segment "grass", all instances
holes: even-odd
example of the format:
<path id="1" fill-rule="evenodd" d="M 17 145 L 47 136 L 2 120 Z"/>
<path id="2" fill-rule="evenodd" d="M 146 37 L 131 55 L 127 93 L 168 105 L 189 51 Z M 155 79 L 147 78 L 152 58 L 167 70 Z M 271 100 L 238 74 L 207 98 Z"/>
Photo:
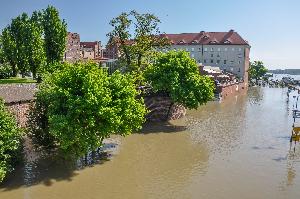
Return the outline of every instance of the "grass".
<path id="1" fill-rule="evenodd" d="M 0 79 L 0 84 L 14 84 L 29 83 L 36 83 L 36 80 L 26 78 L 22 78 L 12 77 L 14 78 L 4 79 Z"/>

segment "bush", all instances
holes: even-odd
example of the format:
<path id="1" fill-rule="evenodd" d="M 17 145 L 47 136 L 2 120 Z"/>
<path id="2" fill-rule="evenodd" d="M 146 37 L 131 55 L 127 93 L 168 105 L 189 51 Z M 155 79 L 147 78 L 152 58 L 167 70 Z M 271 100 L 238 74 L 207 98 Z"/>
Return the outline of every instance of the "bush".
<path id="1" fill-rule="evenodd" d="M 13 170 L 13 166 L 18 156 L 18 152 L 20 152 L 21 146 L 21 135 L 20 131 L 17 126 L 15 119 L 10 113 L 8 113 L 4 106 L 3 100 L 1 98 L 0 100 L 0 182 L 2 182 L 5 177 L 9 172 Z"/>
<path id="2" fill-rule="evenodd" d="M 213 95 L 214 87 L 214 83 L 209 77 L 200 75 L 198 67 L 194 59 L 191 59 L 188 53 L 183 51 L 170 51 L 166 53 L 161 53 L 157 56 L 152 65 L 147 68 L 144 74 L 145 78 L 151 85 L 155 93 L 156 92 L 164 92 L 169 93 L 171 98 L 174 103 L 179 103 L 183 105 L 188 108 L 196 108 L 201 105 L 212 99 Z"/>
<path id="3" fill-rule="evenodd" d="M 12 73 L 11 75 L 11 67 L 6 63 L 2 63 L 4 64 L 0 64 L 0 79 L 6 79 L 10 77 L 11 77 Z"/>
<path id="4" fill-rule="evenodd" d="M 128 75 L 123 75 L 118 71 L 109 76 L 105 70 L 101 69 L 95 63 L 77 63 L 75 64 L 64 64 L 61 70 L 55 72 L 51 75 L 46 76 L 37 93 L 37 107 L 41 104 L 46 107 L 45 115 L 49 124 L 49 129 L 45 128 L 47 123 L 41 123 L 46 125 L 40 128 L 47 131 L 41 131 L 43 139 L 48 136 L 61 150 L 67 154 L 74 154 L 77 156 L 81 156 L 101 146 L 103 139 L 108 137 L 112 134 L 128 135 L 133 131 L 141 128 L 146 110 L 142 99 L 137 99 L 138 92 L 136 91 L 132 77 Z M 41 117 L 37 117 L 37 121 L 40 119 L 45 120 Z M 38 138 L 38 131 L 34 135 Z M 34 124 L 38 125 L 38 121 Z"/>

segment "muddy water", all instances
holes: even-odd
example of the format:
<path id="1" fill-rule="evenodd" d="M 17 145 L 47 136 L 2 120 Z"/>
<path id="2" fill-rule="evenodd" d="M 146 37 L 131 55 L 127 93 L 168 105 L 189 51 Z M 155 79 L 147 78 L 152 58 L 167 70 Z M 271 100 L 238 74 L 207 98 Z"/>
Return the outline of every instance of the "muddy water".
<path id="1" fill-rule="evenodd" d="M 107 161 L 102 160 L 97 163 L 79 167 L 50 159 L 42 159 L 28 158 L 24 167 L 17 170 L 0 189 L 0 199 L 49 199 L 64 198 L 81 199 L 85 198 L 92 199 L 107 198 L 133 199 L 150 198 L 191 199 L 196 198 L 217 199 L 253 199 L 300 198 L 300 145 L 290 147 L 289 138 L 292 123 L 291 116 L 291 108 L 293 101 L 287 102 L 286 91 L 282 89 L 254 88 L 249 91 L 248 96 L 242 96 L 222 103 L 212 102 L 194 111 L 189 111 L 185 118 L 167 124 L 147 125 L 141 134 L 134 134 L 125 138 L 119 138 L 118 146 L 114 147 L 114 140 L 111 144 L 112 148 L 117 149 Z"/>

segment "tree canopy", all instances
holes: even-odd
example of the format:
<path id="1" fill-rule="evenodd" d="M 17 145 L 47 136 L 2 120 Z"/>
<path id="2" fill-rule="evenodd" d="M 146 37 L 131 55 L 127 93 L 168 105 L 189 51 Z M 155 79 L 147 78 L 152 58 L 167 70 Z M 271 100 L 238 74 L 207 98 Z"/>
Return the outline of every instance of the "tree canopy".
<path id="1" fill-rule="evenodd" d="M 44 30 L 45 50 L 48 66 L 49 64 L 48 68 L 53 63 L 62 61 L 66 46 L 67 38 L 67 25 L 65 21 L 66 20 L 61 20 L 59 14 L 58 10 L 56 8 L 52 6 L 48 6 L 44 11 L 43 9 L 42 21 L 42 25 Z M 50 67 L 48 70 L 52 71 L 51 70 Z"/>
<path id="2" fill-rule="evenodd" d="M 250 67 L 248 73 L 249 71 L 249 78 L 252 79 L 256 80 L 257 81 L 263 77 L 268 71 L 268 70 L 264 65 L 262 61 L 253 61 L 255 62 L 251 62 Z"/>
<path id="3" fill-rule="evenodd" d="M 35 10 L 30 17 L 27 13 L 23 13 L 12 20 L 11 24 L 4 28 L 1 35 L 1 53 L 3 61 L 7 62 L 10 64 L 13 76 L 16 76 L 19 71 L 23 76 L 28 72 L 32 72 L 34 78 L 44 72 L 54 72 L 52 67 L 53 63 L 62 61 L 63 55 L 65 51 L 67 32 L 65 22 L 59 18 L 59 13 L 53 6 L 47 6 L 49 7 L 41 12 Z"/>
<path id="4" fill-rule="evenodd" d="M 165 92 L 169 94 L 174 103 L 178 103 L 182 104 L 188 108 L 196 108 L 213 98 L 214 85 L 213 81 L 207 76 L 200 76 L 199 69 L 194 59 L 191 59 L 188 53 L 184 51 L 170 51 L 166 53 L 160 53 L 149 67 L 145 70 L 145 78 L 150 84 L 155 92 Z"/>
<path id="5" fill-rule="evenodd" d="M 155 54 L 157 49 L 168 45 L 168 39 L 160 37 L 160 31 L 158 26 L 160 22 L 159 18 L 152 14 L 141 14 L 133 10 L 132 12 L 126 13 L 125 12 L 110 21 L 110 25 L 112 26 L 113 30 L 106 35 L 109 37 L 108 47 L 110 45 L 117 45 L 121 57 L 119 59 L 122 65 L 126 65 L 126 70 L 130 72 L 134 71 L 134 72 L 138 73 L 144 69 L 151 61 L 153 54 Z"/>
<path id="6" fill-rule="evenodd" d="M 56 142 L 61 150 L 66 153 L 71 153 L 80 156 L 85 154 L 101 146 L 103 139 L 108 137 L 112 134 L 128 135 L 133 131 L 141 128 L 146 110 L 142 99 L 137 99 L 138 92 L 135 87 L 133 78 L 129 74 L 124 75 L 117 71 L 110 76 L 104 69 L 100 69 L 95 63 L 83 63 L 67 64 L 65 63 L 61 70 L 55 72 L 51 75 L 48 75 L 40 86 L 37 96 L 37 100 L 47 103 L 47 116 L 49 124 L 49 133 L 54 137 Z"/>

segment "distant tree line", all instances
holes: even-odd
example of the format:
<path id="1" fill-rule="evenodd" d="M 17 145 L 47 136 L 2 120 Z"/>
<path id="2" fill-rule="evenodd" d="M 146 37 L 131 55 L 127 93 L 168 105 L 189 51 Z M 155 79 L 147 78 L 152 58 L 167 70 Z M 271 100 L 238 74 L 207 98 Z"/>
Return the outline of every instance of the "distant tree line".
<path id="1" fill-rule="evenodd" d="M 300 75 L 300 69 L 277 69 L 275 70 L 271 70 L 267 71 L 270 73 L 277 74 L 283 74 L 296 75 Z"/>
<path id="2" fill-rule="evenodd" d="M 11 24 L 4 28 L 0 36 L 0 64 L 5 64 L 5 68 L 3 70 L 7 71 L 9 67 L 10 74 L 2 75 L 2 77 L 15 76 L 19 73 L 24 77 L 26 73 L 31 72 L 34 78 L 36 78 L 45 72 L 53 72 L 53 63 L 62 61 L 65 50 L 67 33 L 67 25 L 65 21 L 60 19 L 58 10 L 54 6 L 49 6 L 41 11 L 34 11 L 30 17 L 27 13 L 23 13 L 12 20 Z M 1 73 L 1 66 L 0 68 L 0 75 Z"/>

